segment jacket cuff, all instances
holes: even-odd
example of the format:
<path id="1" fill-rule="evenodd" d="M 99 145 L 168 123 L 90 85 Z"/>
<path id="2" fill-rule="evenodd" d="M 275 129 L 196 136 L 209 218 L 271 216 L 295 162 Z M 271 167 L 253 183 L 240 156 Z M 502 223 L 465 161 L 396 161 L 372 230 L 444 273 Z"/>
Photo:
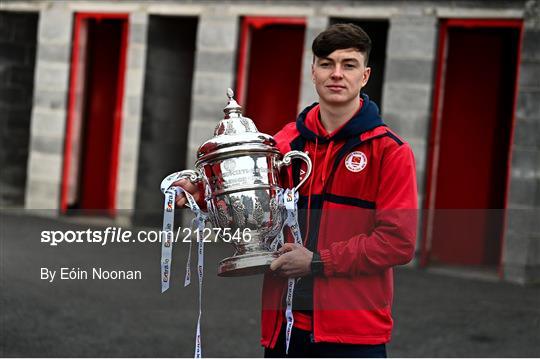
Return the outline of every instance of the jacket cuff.
<path id="1" fill-rule="evenodd" d="M 334 272 L 334 268 L 331 256 L 330 250 L 326 249 L 319 251 L 321 259 L 324 264 L 324 275 L 327 276 L 331 276 Z"/>

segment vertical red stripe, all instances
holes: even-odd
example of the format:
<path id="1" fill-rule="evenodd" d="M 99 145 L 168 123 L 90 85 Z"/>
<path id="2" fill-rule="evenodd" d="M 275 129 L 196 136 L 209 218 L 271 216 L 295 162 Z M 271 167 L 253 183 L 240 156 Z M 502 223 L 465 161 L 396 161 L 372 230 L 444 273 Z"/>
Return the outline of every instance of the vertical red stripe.
<path id="1" fill-rule="evenodd" d="M 110 172 L 112 177 L 109 189 L 109 199 L 108 208 L 110 215 L 115 215 L 116 205 L 117 181 L 119 157 L 120 139 L 122 124 L 124 90 L 125 88 L 125 76 L 129 28 L 127 19 L 122 23 L 122 37 L 118 78 L 117 89 L 117 96 L 115 114 L 115 120 L 112 137 L 113 137 L 112 152 L 111 154 L 112 158 Z"/>
<path id="2" fill-rule="evenodd" d="M 242 105 L 243 103 L 245 83 L 246 66 L 247 58 L 247 47 L 249 43 L 249 23 L 245 17 L 242 21 L 240 42 L 238 55 L 237 78 L 236 89 L 235 94 L 237 102 Z"/>
<path id="3" fill-rule="evenodd" d="M 424 211 L 422 231 L 422 238 L 421 251 L 420 266 L 424 267 L 428 264 L 430 248 L 428 246 L 428 229 L 429 221 L 433 220 L 433 215 L 430 214 L 432 197 L 435 193 L 432 189 L 432 182 L 435 175 L 434 171 L 436 158 L 434 151 L 436 143 L 436 135 L 440 126 L 440 119 L 439 112 L 445 61 L 445 55 L 447 36 L 447 23 L 444 19 L 440 24 L 438 43 L 436 71 L 435 82 L 433 92 L 432 122 L 428 145 L 428 159 L 426 172 L 426 185 L 424 195 L 424 203 L 423 205 Z"/>

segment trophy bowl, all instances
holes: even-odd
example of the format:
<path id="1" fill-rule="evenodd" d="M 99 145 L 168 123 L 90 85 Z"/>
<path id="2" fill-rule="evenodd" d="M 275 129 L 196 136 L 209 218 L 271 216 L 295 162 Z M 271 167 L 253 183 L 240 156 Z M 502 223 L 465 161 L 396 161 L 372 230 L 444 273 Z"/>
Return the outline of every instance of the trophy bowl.
<path id="1" fill-rule="evenodd" d="M 259 132 L 251 119 L 242 116 L 241 108 L 233 98 L 232 89 L 228 90 L 229 103 L 224 109 L 225 117 L 216 127 L 213 138 L 202 144 L 197 153 L 196 170 L 187 170 L 179 172 L 179 177 L 187 178 L 194 183 L 203 181 L 205 188 L 205 196 L 210 220 L 214 228 L 219 230 L 219 235 L 222 240 L 232 243 L 235 249 L 234 255 L 224 259 L 218 265 L 218 276 L 240 276 L 264 273 L 276 256 L 270 247 L 282 228 L 287 213 L 280 198 L 283 190 L 280 184 L 280 172 L 283 167 L 291 164 L 293 158 L 298 158 L 306 162 L 307 166 L 306 174 L 300 183 L 296 186 L 296 190 L 306 181 L 311 173 L 311 162 L 306 153 L 299 151 L 291 151 L 282 156 L 272 136 Z"/>

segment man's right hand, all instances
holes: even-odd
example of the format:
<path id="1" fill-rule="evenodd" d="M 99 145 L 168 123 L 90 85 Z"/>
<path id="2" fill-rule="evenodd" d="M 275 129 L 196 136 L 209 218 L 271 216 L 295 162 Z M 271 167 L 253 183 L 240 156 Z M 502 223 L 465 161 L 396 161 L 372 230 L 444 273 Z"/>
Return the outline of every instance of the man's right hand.
<path id="1" fill-rule="evenodd" d="M 201 202 L 203 195 L 203 184 L 197 185 L 193 184 L 193 183 L 186 179 L 180 179 L 172 184 L 172 186 L 177 186 L 181 187 L 186 191 L 192 195 L 197 203 Z M 187 199 L 184 193 L 180 193 L 176 198 L 175 202 L 177 207 L 181 208 L 186 205 Z"/>

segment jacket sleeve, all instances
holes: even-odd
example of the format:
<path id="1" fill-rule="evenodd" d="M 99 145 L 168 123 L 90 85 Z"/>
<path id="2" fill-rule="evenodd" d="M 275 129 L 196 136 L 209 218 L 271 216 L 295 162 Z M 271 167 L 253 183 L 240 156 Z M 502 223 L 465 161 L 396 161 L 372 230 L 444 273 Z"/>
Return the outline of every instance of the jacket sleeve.
<path id="1" fill-rule="evenodd" d="M 347 240 L 333 243 L 330 247 L 320 251 L 321 258 L 324 263 L 324 272 L 326 276 L 350 276 L 377 273 L 396 265 L 407 264 L 414 256 L 417 226 L 417 192 L 416 173 L 413 152 L 408 144 L 404 144 L 396 148 L 382 159 L 380 180 L 376 199 L 375 222 L 375 229 L 369 234 L 358 234 Z"/>

